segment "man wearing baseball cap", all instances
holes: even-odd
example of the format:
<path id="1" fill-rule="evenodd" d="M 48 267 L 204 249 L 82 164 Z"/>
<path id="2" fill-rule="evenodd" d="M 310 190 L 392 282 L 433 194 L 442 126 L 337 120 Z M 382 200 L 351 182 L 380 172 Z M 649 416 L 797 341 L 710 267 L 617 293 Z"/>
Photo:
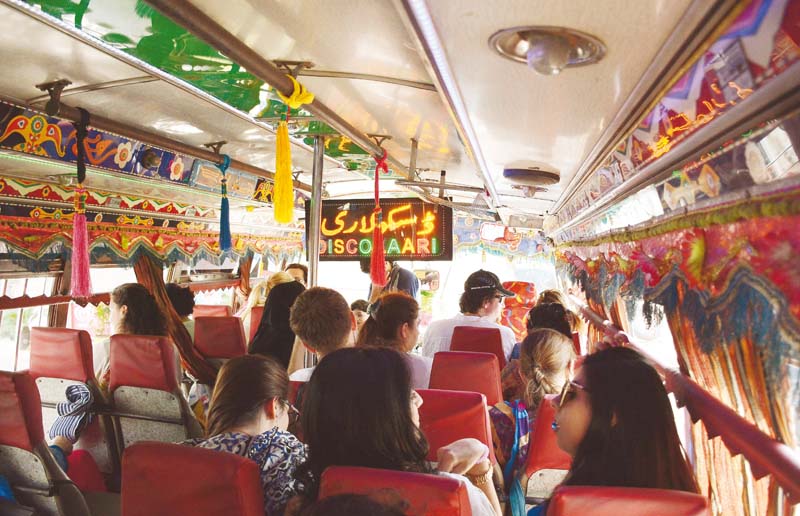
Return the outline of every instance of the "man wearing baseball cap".
<path id="1" fill-rule="evenodd" d="M 501 333 L 503 347 L 507 360 L 510 355 L 516 340 L 514 333 L 510 328 L 496 324 L 502 309 L 502 298 L 507 297 L 513 297 L 513 293 L 503 288 L 499 279 L 494 273 L 483 270 L 478 270 L 469 276 L 464 285 L 464 289 L 459 302 L 461 313 L 452 318 L 436 321 L 430 324 L 423 338 L 422 355 L 432 357 L 436 352 L 449 350 L 454 328 L 458 326 L 470 326 L 494 328 L 498 328 Z"/>

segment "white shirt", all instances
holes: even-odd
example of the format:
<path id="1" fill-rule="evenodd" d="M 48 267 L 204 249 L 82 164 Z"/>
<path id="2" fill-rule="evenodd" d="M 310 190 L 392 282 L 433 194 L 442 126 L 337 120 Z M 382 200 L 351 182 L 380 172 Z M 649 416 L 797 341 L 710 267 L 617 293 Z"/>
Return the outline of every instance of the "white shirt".
<path id="1" fill-rule="evenodd" d="M 452 318 L 432 322 L 425 332 L 421 354 L 427 357 L 432 357 L 436 352 L 449 350 L 455 326 L 468 326 L 490 328 L 496 328 L 500 330 L 503 350 L 508 361 L 516 341 L 515 333 L 509 328 L 498 324 L 489 318 L 463 314 L 459 314 Z"/>
<path id="2" fill-rule="evenodd" d="M 292 373 L 289 378 L 291 382 L 292 381 L 307 382 L 309 381 L 314 370 L 314 367 L 310 367 L 308 368 L 300 369 Z"/>
<path id="3" fill-rule="evenodd" d="M 468 497 L 473 516 L 494 516 L 495 513 L 490 501 L 482 491 L 471 483 L 465 476 L 457 474 L 445 472 L 437 472 L 438 475 L 444 476 L 455 479 L 466 485 L 467 489 Z"/>
<path id="4" fill-rule="evenodd" d="M 429 384 L 433 358 L 410 353 L 405 353 L 404 355 L 410 372 L 412 389 L 429 389 Z"/>

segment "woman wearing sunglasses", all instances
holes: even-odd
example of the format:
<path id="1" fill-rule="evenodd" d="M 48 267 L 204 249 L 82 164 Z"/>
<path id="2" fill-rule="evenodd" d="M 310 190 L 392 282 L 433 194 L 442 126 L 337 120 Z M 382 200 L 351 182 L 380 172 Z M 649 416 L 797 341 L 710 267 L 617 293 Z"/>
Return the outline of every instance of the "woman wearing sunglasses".
<path id="1" fill-rule="evenodd" d="M 573 381 L 565 383 L 558 401 L 558 407 L 553 425 L 559 447 L 573 457 L 572 466 L 562 485 L 582 485 L 649 488 L 679 490 L 699 493 L 692 470 L 685 457 L 676 429 L 672 411 L 666 391 L 656 370 L 637 352 L 627 348 L 615 347 L 587 356 Z M 542 505 L 529 512 L 529 516 L 545 514 L 546 510 Z"/>
<path id="2" fill-rule="evenodd" d="M 247 355 L 230 359 L 220 370 L 210 404 L 207 422 L 207 438 L 187 441 L 183 444 L 232 453 L 250 458 L 258 464 L 264 495 L 266 516 L 282 515 L 288 500 L 296 494 L 294 475 L 296 467 L 306 460 L 305 446 L 287 431 L 292 419 L 296 419 L 298 411 L 287 402 L 289 381 L 286 370 L 273 359 L 259 355 Z"/>

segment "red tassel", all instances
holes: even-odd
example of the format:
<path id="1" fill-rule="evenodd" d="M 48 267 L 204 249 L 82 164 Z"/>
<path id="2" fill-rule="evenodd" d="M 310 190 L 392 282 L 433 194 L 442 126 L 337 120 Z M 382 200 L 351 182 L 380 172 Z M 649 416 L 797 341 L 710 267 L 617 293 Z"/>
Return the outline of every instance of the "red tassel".
<path id="1" fill-rule="evenodd" d="M 70 293 L 73 298 L 87 298 L 91 296 L 90 263 L 88 244 L 88 232 L 85 211 L 85 206 L 86 192 L 80 184 L 75 190 L 75 212 L 73 220 L 73 231 L 71 269 L 71 291 Z"/>
<path id="2" fill-rule="evenodd" d="M 373 216 L 375 220 L 375 225 L 373 230 L 372 245 L 372 252 L 370 266 L 370 276 L 373 284 L 383 287 L 387 282 L 387 276 L 385 266 L 385 262 L 384 241 L 382 231 L 382 209 L 378 207 L 373 210 Z"/>
<path id="3" fill-rule="evenodd" d="M 382 210 L 380 206 L 379 183 L 379 177 L 381 169 L 388 174 L 387 157 L 387 153 L 384 149 L 383 154 L 380 158 L 375 157 L 376 165 L 374 175 L 374 189 L 375 207 L 373 213 L 375 224 L 373 228 L 372 249 L 370 268 L 370 275 L 372 283 L 378 286 L 382 287 L 386 285 L 387 281 L 385 266 L 385 255 L 382 228 Z"/>

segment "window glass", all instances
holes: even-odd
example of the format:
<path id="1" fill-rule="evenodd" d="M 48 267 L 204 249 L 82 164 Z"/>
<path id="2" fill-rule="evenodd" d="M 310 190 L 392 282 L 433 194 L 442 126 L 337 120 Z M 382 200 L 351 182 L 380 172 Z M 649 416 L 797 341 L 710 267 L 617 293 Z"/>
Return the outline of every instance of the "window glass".
<path id="1" fill-rule="evenodd" d="M 26 278 L 14 278 L 6 280 L 6 286 L 5 295 L 11 298 L 21 297 L 25 292 Z"/>
<path id="2" fill-rule="evenodd" d="M 0 369 L 7 371 L 13 371 L 16 351 L 17 322 L 18 322 L 21 310 L 19 309 L 8 310 L 0 311 Z"/>
<path id="3" fill-rule="evenodd" d="M 48 278 L 43 276 L 39 276 L 37 277 L 28 278 L 28 279 L 25 291 L 25 294 L 30 297 L 36 297 L 45 294 L 45 288 Z"/>
<path id="4" fill-rule="evenodd" d="M 30 360 L 30 336 L 31 328 L 45 326 L 47 326 L 48 306 L 37 306 L 22 309 L 22 323 L 17 344 L 18 348 L 16 370 L 21 370 L 29 368 Z"/>
<path id="5" fill-rule="evenodd" d="M 85 330 L 90 334 L 93 343 L 101 341 L 109 337 L 111 333 L 110 322 L 110 310 L 107 304 L 103 303 L 96 305 L 88 304 L 82 307 L 71 301 L 69 306 L 66 326 L 69 328 Z"/>
<path id="6" fill-rule="evenodd" d="M 99 293 L 106 292 L 110 292 L 119 285 L 126 283 L 136 283 L 137 281 L 133 268 L 112 267 L 104 268 L 90 268 L 90 274 L 93 292 Z"/>
<path id="7" fill-rule="evenodd" d="M 219 305 L 232 306 L 234 294 L 234 287 L 230 287 L 226 289 L 219 289 L 210 291 L 198 292 L 195 293 L 195 304 L 202 305 Z"/>

